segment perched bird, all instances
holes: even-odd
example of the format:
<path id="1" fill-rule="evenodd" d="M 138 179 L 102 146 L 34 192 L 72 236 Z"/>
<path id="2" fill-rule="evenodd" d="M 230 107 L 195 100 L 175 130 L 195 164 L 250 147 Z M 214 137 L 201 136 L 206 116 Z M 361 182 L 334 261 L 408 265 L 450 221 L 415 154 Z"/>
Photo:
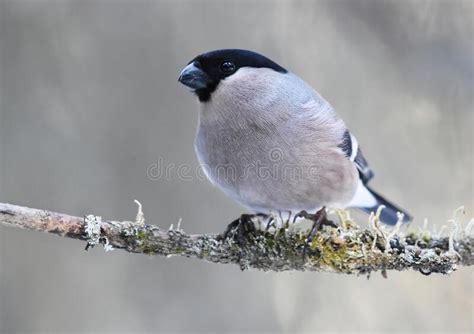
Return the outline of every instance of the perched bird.
<path id="1" fill-rule="evenodd" d="M 409 221 L 412 217 L 371 189 L 368 184 L 373 175 L 355 137 L 336 114 L 330 104 L 302 79 L 266 57 L 255 52 L 238 49 L 224 49 L 201 54 L 190 61 L 182 71 L 178 80 L 192 90 L 199 99 L 199 121 L 195 144 L 197 156 L 209 180 L 232 198 L 255 213 L 265 215 L 271 212 L 286 211 L 298 213 L 320 220 L 324 207 L 344 208 L 353 207 L 369 212 L 376 211 L 380 205 L 385 205 L 380 218 L 383 223 L 392 224 L 397 223 L 397 212 L 404 212 L 404 220 Z M 314 216 L 307 212 L 318 212 Z"/>

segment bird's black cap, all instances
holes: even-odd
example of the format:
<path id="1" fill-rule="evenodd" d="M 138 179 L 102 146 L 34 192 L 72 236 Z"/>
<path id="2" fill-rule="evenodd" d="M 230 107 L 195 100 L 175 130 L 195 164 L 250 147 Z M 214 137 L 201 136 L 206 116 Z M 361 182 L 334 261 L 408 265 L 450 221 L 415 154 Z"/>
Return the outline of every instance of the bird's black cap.
<path id="1" fill-rule="evenodd" d="M 189 62 L 187 67 L 182 71 L 178 80 L 185 85 L 193 89 L 198 96 L 200 101 L 204 102 L 209 100 L 213 91 L 215 90 L 220 81 L 233 74 L 240 68 L 244 67 L 265 68 L 269 68 L 282 73 L 287 73 L 287 70 L 282 67 L 268 58 L 258 53 L 252 51 L 240 49 L 223 49 L 209 52 L 199 55 Z"/>

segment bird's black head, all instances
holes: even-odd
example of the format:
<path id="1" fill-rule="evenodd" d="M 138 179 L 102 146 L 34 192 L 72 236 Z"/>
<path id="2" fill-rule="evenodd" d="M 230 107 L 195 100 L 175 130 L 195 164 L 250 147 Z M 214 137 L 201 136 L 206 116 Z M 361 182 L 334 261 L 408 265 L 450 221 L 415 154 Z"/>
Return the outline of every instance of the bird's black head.
<path id="1" fill-rule="evenodd" d="M 285 74 L 287 70 L 266 57 L 255 52 L 239 49 L 224 49 L 209 52 L 200 55 L 191 60 L 181 73 L 178 80 L 183 84 L 191 88 L 196 94 L 201 102 L 205 102 L 209 100 L 212 92 L 216 89 L 220 81 L 234 74 L 242 67 L 269 68 Z"/>

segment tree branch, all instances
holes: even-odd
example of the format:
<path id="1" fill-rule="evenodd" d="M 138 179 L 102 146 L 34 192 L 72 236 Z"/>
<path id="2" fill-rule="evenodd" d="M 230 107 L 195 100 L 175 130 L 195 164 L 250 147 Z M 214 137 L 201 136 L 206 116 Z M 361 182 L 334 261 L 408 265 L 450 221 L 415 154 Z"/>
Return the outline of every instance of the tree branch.
<path id="1" fill-rule="evenodd" d="M 304 252 L 306 234 L 290 226 L 272 233 L 260 230 L 246 234 L 244 242 L 239 241 L 237 230 L 232 230 L 226 238 L 216 234 L 190 235 L 179 229 L 163 230 L 153 225 L 145 225 L 140 205 L 136 221 L 103 221 L 98 216 L 88 216 L 84 218 L 8 204 L 0 203 L 0 222 L 5 225 L 50 233 L 65 237 L 86 241 L 88 246 L 103 244 L 105 249 L 123 249 L 129 252 L 168 256 L 177 255 L 202 259 L 217 263 L 231 263 L 240 265 L 241 269 L 253 268 L 262 270 L 283 271 L 288 270 L 311 271 L 321 271 L 352 274 L 369 274 L 373 271 L 401 270 L 414 269 L 424 274 L 435 273 L 449 273 L 455 270 L 457 265 L 470 266 L 474 264 L 474 238 L 472 234 L 474 219 L 459 233 L 459 222 L 453 219 L 453 229 L 449 237 L 443 237 L 427 231 L 406 234 L 399 231 L 399 225 L 390 233 L 384 230 L 378 223 L 377 215 L 372 215 L 369 222 L 372 228 L 363 230 L 356 226 L 345 211 L 337 211 L 341 226 L 337 228 L 326 228 L 319 232 Z"/>

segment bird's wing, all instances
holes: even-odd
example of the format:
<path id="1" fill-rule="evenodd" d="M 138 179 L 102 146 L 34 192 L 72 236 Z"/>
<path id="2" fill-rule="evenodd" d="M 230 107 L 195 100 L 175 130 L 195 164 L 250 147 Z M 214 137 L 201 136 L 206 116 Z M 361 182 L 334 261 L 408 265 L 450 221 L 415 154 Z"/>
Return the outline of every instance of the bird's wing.
<path id="1" fill-rule="evenodd" d="M 349 130 L 345 130 L 342 140 L 339 146 L 345 154 L 350 160 L 354 162 L 358 170 L 361 181 L 362 180 L 363 184 L 367 184 L 369 180 L 373 178 L 374 174 L 370 168 L 359 146 L 356 138 L 351 134 Z"/>

